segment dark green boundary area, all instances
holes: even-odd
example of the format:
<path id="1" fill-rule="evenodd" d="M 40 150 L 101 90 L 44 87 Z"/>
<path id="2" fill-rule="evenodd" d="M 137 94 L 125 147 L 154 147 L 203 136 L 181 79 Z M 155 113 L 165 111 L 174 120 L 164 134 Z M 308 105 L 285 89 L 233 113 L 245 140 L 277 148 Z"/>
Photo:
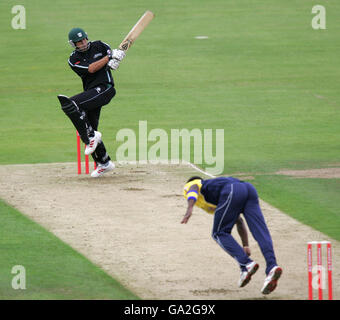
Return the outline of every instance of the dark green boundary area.
<path id="1" fill-rule="evenodd" d="M 109 299 L 113 300 L 140 299 L 132 293 L 98 267 L 76 251 L 39 225 L 26 217 L 19 212 L 0 200 L 1 231 L 0 244 L 0 299 L 24 299 L 31 300 L 35 299 L 54 300 L 58 299 L 67 300 L 73 299 L 78 300 L 98 299 L 103 300 Z M 26 289 L 12 289 L 12 279 L 19 274 L 12 273 L 12 268 L 18 265 L 24 266 L 26 273 Z"/>

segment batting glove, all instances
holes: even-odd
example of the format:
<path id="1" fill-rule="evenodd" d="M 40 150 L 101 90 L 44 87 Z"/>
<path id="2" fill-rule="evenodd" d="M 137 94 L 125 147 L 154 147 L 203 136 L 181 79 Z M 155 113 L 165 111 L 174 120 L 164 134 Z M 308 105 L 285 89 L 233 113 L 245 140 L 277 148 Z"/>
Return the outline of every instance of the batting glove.
<path id="1" fill-rule="evenodd" d="M 120 61 L 116 59 L 112 59 L 106 64 L 113 70 L 117 70 L 119 66 L 120 62 Z"/>
<path id="2" fill-rule="evenodd" d="M 123 50 L 115 49 L 113 50 L 112 50 L 110 55 L 110 59 L 117 59 L 115 60 L 121 61 L 125 56 L 126 55 L 124 51 Z"/>

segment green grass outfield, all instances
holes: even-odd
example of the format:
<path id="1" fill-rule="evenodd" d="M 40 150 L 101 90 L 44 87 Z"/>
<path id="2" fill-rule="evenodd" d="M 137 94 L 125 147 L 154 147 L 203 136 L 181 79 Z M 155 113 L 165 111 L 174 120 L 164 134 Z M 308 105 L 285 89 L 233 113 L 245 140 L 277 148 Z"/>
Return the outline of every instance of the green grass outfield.
<path id="1" fill-rule="evenodd" d="M 278 169 L 305 169 L 339 166 L 340 160 L 339 124 L 340 120 L 340 62 L 339 19 L 340 3 L 333 1 L 321 2 L 326 8 L 327 30 L 313 30 L 311 26 L 313 2 L 306 0 L 269 1 L 265 0 L 186 0 L 162 1 L 156 0 L 117 2 L 107 0 L 96 3 L 78 0 L 49 2 L 38 0 L 24 0 L 19 3 L 26 7 L 26 30 L 11 29 L 12 9 L 17 1 L 1 0 L 0 5 L 0 104 L 1 108 L 0 133 L 6 146 L 0 154 L 0 164 L 60 162 L 75 161 L 75 131 L 58 104 L 56 94 L 72 95 L 81 91 L 81 82 L 66 64 L 71 49 L 67 42 L 67 32 L 76 25 L 86 29 L 91 39 L 100 39 L 115 48 L 146 8 L 155 11 L 156 17 L 131 49 L 115 76 L 117 95 L 109 105 L 103 109 L 100 129 L 110 154 L 114 157 L 118 144 L 114 142 L 117 131 L 122 128 L 130 128 L 138 132 L 138 121 L 147 119 L 149 129 L 160 128 L 169 132 L 173 128 L 223 128 L 225 132 L 225 160 L 224 173 L 248 172 L 255 176 L 255 183 L 262 198 L 303 222 L 339 240 L 340 234 L 335 231 L 340 225 L 339 181 L 335 179 L 295 179 L 274 175 Z M 209 36 L 207 40 L 196 40 L 195 36 Z"/>

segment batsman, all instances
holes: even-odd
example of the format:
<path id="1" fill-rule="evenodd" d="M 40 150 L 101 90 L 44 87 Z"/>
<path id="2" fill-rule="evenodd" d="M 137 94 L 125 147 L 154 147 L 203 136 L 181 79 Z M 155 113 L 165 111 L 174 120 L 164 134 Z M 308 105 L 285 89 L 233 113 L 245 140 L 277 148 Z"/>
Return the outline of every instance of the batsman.
<path id="1" fill-rule="evenodd" d="M 116 94 L 114 82 L 110 69 L 117 70 L 121 61 L 125 56 L 125 51 L 117 49 L 111 50 L 110 46 L 101 41 L 89 41 L 87 33 L 82 28 L 74 28 L 68 34 L 69 43 L 74 49 L 68 60 L 69 67 L 82 79 L 83 92 L 70 97 L 63 95 L 58 95 L 59 102 L 64 113 L 71 121 L 85 144 L 85 155 L 91 155 L 98 167 L 91 174 L 92 177 L 99 177 L 115 168 L 114 164 L 108 154 L 102 139 L 102 135 L 98 130 L 99 119 L 102 107 L 108 104 Z"/>

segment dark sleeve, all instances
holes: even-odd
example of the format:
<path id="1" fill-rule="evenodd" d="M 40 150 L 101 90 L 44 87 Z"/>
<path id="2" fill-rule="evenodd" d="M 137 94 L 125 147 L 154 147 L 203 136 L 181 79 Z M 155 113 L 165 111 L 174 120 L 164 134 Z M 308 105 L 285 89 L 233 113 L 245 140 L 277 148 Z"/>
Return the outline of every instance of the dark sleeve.
<path id="1" fill-rule="evenodd" d="M 78 59 L 77 55 L 73 53 L 72 53 L 68 61 L 68 63 L 72 70 L 76 73 L 81 77 L 87 74 L 89 65 L 87 61 L 81 61 L 81 59 Z"/>
<path id="2" fill-rule="evenodd" d="M 105 56 L 109 54 L 111 52 L 111 48 L 110 47 L 107 43 L 100 41 L 101 51 L 103 54 L 103 56 Z"/>

